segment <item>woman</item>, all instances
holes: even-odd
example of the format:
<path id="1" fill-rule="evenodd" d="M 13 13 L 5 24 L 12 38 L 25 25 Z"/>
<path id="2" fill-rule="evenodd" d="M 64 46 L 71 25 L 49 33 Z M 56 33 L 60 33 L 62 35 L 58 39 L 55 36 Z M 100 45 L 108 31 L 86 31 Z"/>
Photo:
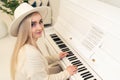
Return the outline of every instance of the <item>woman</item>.
<path id="1" fill-rule="evenodd" d="M 15 37 L 17 37 L 17 41 L 15 47 L 12 57 L 11 64 L 11 70 L 12 80 L 64 80 L 68 79 L 71 75 L 75 74 L 77 70 L 77 67 L 75 66 L 68 66 L 65 70 L 58 73 L 53 74 L 52 72 L 51 74 L 48 66 L 49 66 L 48 64 L 52 63 L 59 60 L 63 58 L 68 54 L 62 51 L 59 55 L 57 54 L 53 56 L 45 57 L 41 54 L 43 54 L 38 47 L 36 43 L 37 39 L 42 36 L 43 29 L 44 27 L 42 18 L 43 19 L 45 19 L 45 15 L 47 14 L 47 8 L 45 7 L 34 8 L 28 4 L 26 3 L 21 3 L 16 9 L 14 13 L 15 19 L 11 25 L 11 35 Z"/>

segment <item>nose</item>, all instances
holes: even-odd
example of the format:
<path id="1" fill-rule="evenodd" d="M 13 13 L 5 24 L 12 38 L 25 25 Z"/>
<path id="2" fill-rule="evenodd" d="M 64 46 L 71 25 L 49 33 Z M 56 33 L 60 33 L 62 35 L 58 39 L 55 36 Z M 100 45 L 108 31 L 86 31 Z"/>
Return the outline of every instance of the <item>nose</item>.
<path id="1" fill-rule="evenodd" d="M 37 27 L 40 31 L 41 30 L 43 29 L 43 24 L 38 24 Z"/>

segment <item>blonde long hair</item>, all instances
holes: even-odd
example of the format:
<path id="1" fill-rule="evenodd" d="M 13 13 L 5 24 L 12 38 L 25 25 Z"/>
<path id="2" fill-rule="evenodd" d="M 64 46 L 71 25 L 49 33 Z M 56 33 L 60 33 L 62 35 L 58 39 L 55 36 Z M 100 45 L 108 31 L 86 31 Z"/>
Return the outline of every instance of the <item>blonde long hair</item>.
<path id="1" fill-rule="evenodd" d="M 15 75 L 16 71 L 17 61 L 18 55 L 20 48 L 26 44 L 36 45 L 36 44 L 32 37 L 31 28 L 31 17 L 33 13 L 25 17 L 19 26 L 19 29 L 17 37 L 16 45 L 15 46 L 11 60 L 11 74 L 12 80 L 15 80 Z"/>

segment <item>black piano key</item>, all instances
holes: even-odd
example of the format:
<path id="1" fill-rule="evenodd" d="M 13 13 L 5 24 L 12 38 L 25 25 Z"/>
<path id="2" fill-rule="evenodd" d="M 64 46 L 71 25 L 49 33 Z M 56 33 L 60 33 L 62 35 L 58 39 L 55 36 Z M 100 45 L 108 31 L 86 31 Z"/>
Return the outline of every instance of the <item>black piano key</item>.
<path id="1" fill-rule="evenodd" d="M 84 66 L 79 68 L 77 69 L 85 69 L 87 67 Z"/>
<path id="2" fill-rule="evenodd" d="M 56 44 L 62 44 L 64 42 L 62 41 L 56 41 Z"/>
<path id="3" fill-rule="evenodd" d="M 88 79 L 93 77 L 93 75 L 88 71 L 81 74 L 81 76 L 87 80 Z M 97 79 L 92 79 L 95 80 Z"/>
<path id="4" fill-rule="evenodd" d="M 54 41 L 57 42 L 55 41 L 60 41 L 62 39 L 58 38 L 53 38 Z"/>
<path id="5" fill-rule="evenodd" d="M 66 53 L 70 53 L 65 57 L 69 57 L 75 55 L 70 51 Z"/>
<path id="6" fill-rule="evenodd" d="M 86 68 L 82 69 L 77 71 L 80 72 L 81 72 L 88 69 Z"/>
<path id="7" fill-rule="evenodd" d="M 80 60 L 76 61 L 73 61 L 72 64 L 78 66 L 84 65 L 79 61 Z"/>
<path id="8" fill-rule="evenodd" d="M 81 71 L 87 70 L 85 68 L 83 69 L 78 69 L 78 72 L 83 72 Z"/>
<path id="9" fill-rule="evenodd" d="M 78 59 L 76 58 L 70 58 L 69 61 L 72 61 Z"/>
<path id="10" fill-rule="evenodd" d="M 50 34 L 50 35 L 52 38 L 57 37 L 59 37 L 55 34 Z"/>
<path id="11" fill-rule="evenodd" d="M 73 61 L 72 64 L 82 64 L 78 59 L 77 61 Z"/>
<path id="12" fill-rule="evenodd" d="M 80 67 L 82 68 L 78 68 L 78 72 L 81 72 L 88 69 L 84 67 Z"/>
<path id="13" fill-rule="evenodd" d="M 51 36 L 51 38 L 57 38 L 59 36 L 54 35 L 56 36 Z"/>
<path id="14" fill-rule="evenodd" d="M 72 61 L 78 59 L 76 58 L 70 58 L 69 61 Z"/>
<path id="15" fill-rule="evenodd" d="M 70 51 L 66 53 L 73 54 L 73 53 L 74 52 Z"/>
<path id="16" fill-rule="evenodd" d="M 61 44 L 57 46 L 60 48 L 61 49 L 67 47 L 65 44 Z"/>
<path id="17" fill-rule="evenodd" d="M 84 77 L 92 75 L 93 74 L 90 73 L 86 74 L 83 76 L 81 77 L 85 78 Z"/>
<path id="18" fill-rule="evenodd" d="M 72 61 L 72 64 L 78 66 L 76 67 L 83 65 L 81 62 L 77 63 L 73 63 Z"/>
<path id="19" fill-rule="evenodd" d="M 80 60 L 75 60 L 77 61 L 71 62 L 74 63 L 81 63 Z"/>
<path id="20" fill-rule="evenodd" d="M 63 52 L 69 51 L 71 49 L 67 48 L 62 49 Z"/>
<path id="21" fill-rule="evenodd" d="M 70 57 L 74 55 L 75 54 L 69 54 L 65 57 Z"/>
<path id="22" fill-rule="evenodd" d="M 83 79 L 86 80 L 87 80 L 95 76 L 92 75 L 90 76 L 89 76 Z"/>
<path id="23" fill-rule="evenodd" d="M 69 57 L 72 58 L 78 58 L 75 56 L 71 56 L 73 57 Z"/>
<path id="24" fill-rule="evenodd" d="M 82 76 L 86 74 L 91 73 L 88 71 L 83 73 L 80 75 Z"/>
<path id="25" fill-rule="evenodd" d="M 50 34 L 50 36 L 53 36 L 57 34 L 52 33 L 54 34 Z"/>
<path id="26" fill-rule="evenodd" d="M 70 61 L 78 59 L 76 56 L 75 56 L 68 58 L 69 60 Z"/>
<path id="27" fill-rule="evenodd" d="M 73 62 L 73 65 L 76 65 L 78 67 L 84 64 L 74 64 Z"/>

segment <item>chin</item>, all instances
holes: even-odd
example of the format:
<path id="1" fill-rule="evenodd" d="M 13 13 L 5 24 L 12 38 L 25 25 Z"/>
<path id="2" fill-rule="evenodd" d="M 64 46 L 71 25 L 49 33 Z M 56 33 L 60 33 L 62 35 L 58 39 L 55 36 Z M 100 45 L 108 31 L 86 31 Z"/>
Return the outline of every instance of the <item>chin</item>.
<path id="1" fill-rule="evenodd" d="M 43 36 L 41 35 L 40 35 L 35 38 L 39 38 Z"/>

